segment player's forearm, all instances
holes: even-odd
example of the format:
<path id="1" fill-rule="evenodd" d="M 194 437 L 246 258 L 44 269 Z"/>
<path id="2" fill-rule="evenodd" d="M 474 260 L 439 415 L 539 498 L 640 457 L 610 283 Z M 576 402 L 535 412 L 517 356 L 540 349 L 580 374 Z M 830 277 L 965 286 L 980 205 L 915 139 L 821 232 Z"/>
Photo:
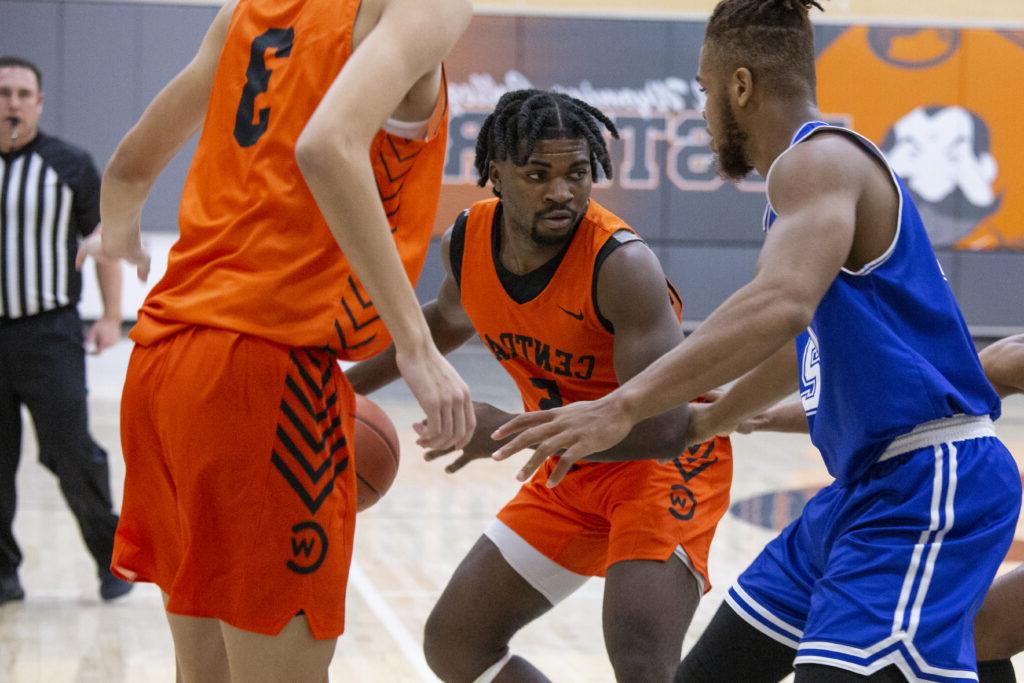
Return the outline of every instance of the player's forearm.
<path id="1" fill-rule="evenodd" d="M 607 397 L 630 416 L 634 424 L 727 383 L 749 371 L 777 353 L 810 323 L 814 308 L 790 296 L 782 287 L 760 284 L 756 279 L 728 299 L 688 338 Z"/>
<path id="2" fill-rule="evenodd" d="M 790 399 L 780 402 L 763 413 L 754 417 L 741 425 L 740 431 L 744 433 L 759 432 L 808 433 L 809 425 L 799 395 Z"/>
<path id="3" fill-rule="evenodd" d="M 714 424 L 719 424 L 729 431 L 745 419 L 762 412 L 790 394 L 797 388 L 796 357 L 795 343 L 789 342 L 780 347 L 774 354 L 738 380 L 717 400 L 710 405 L 709 414 Z"/>
<path id="4" fill-rule="evenodd" d="M 1017 393 L 1024 392 L 1024 335 L 1015 335 L 998 341 L 987 347 L 979 354 L 985 374 L 1002 398 Z"/>
<path id="5" fill-rule="evenodd" d="M 122 291 L 122 270 L 120 261 L 102 262 L 96 261 L 96 271 L 103 307 L 103 318 L 120 323 L 122 319 L 121 311 Z"/>
<path id="6" fill-rule="evenodd" d="M 297 159 L 303 175 L 333 235 L 371 299 L 393 339 L 397 350 L 414 356 L 419 354 L 431 344 L 431 336 L 410 283 L 398 255 L 373 177 L 366 148 L 357 140 L 332 139 L 325 135 L 304 133 L 297 148 Z"/>
<path id="7" fill-rule="evenodd" d="M 105 174 L 101 190 L 100 209 L 103 224 L 102 241 L 105 253 L 113 255 L 121 255 L 135 251 L 141 244 L 141 218 L 142 208 L 150 187 L 150 183 L 126 181 Z"/>
<path id="8" fill-rule="evenodd" d="M 360 362 L 348 369 L 345 373 L 355 392 L 364 395 L 377 390 L 400 378 L 400 374 L 395 357 L 395 349 L 393 345 L 371 358 Z M 448 323 L 438 309 L 436 302 L 431 302 L 422 306 L 423 314 L 435 344 L 442 354 L 447 354 L 465 343 L 472 334 L 472 330 L 461 329 Z"/>
<path id="9" fill-rule="evenodd" d="M 100 197 L 104 248 L 108 253 L 119 254 L 129 253 L 139 245 L 142 206 L 158 177 L 185 143 L 196 133 L 203 119 L 209 98 L 209 78 L 194 61 L 163 89 L 148 106 L 140 119 L 119 144 L 104 171 Z"/>
<path id="10" fill-rule="evenodd" d="M 152 126 L 143 119 L 126 136 L 115 151 L 104 171 L 100 195 L 100 207 L 103 226 L 102 241 L 106 252 L 112 254 L 127 254 L 141 243 L 140 231 L 142 207 L 162 168 L 155 156 L 146 153 L 150 146 L 144 139 L 146 131 Z"/>

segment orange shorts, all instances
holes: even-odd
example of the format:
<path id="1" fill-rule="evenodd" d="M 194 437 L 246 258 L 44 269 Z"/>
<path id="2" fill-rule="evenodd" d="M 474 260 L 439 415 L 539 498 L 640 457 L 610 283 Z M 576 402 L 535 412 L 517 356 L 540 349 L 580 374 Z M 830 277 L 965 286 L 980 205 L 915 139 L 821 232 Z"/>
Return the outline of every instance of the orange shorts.
<path id="1" fill-rule="evenodd" d="M 732 469 L 732 450 L 728 438 L 719 438 L 689 450 L 665 465 L 653 460 L 607 463 L 583 463 L 573 468 L 558 486 L 549 489 L 545 483 L 556 462 L 551 458 L 498 514 L 498 519 L 541 554 L 568 571 L 584 576 L 604 576 L 607 568 L 623 560 L 667 560 L 681 547 L 692 570 L 702 578 L 705 592 L 710 588 L 707 566 L 710 543 L 718 523 L 728 508 Z"/>
<path id="2" fill-rule="evenodd" d="M 149 346 L 136 346 L 131 356 L 121 404 L 121 432 L 126 471 L 125 491 L 111 567 L 122 578 L 156 583 L 169 597 L 168 612 L 185 615 L 216 618 L 246 631 L 275 635 L 300 611 L 305 613 L 314 639 L 336 638 L 343 632 L 345 596 L 355 526 L 356 486 L 348 445 L 353 443 L 354 394 L 332 355 L 322 350 L 285 347 L 253 336 L 207 328 L 189 328 Z"/>

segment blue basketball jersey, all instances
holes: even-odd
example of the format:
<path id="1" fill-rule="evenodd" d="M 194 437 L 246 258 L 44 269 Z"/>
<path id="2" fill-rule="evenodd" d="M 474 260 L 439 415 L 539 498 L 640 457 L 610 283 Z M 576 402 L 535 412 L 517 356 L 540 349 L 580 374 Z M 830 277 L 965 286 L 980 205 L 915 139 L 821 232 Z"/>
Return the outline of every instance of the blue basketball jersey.
<path id="1" fill-rule="evenodd" d="M 829 472 L 841 482 L 857 478 L 876 461 L 895 437 L 906 434 L 921 424 L 959 414 L 998 417 L 1001 402 L 983 372 L 969 332 L 928 239 L 920 216 L 908 191 L 873 143 L 852 131 L 817 121 L 804 124 L 795 134 L 790 149 L 820 130 L 842 132 L 860 143 L 871 154 L 879 158 L 888 170 L 899 193 L 898 227 L 894 241 L 885 253 L 856 272 L 842 269 L 820 302 L 809 328 L 796 339 L 800 392 L 813 443 L 821 452 Z M 769 202 L 763 220 L 767 231 L 777 217 Z"/>

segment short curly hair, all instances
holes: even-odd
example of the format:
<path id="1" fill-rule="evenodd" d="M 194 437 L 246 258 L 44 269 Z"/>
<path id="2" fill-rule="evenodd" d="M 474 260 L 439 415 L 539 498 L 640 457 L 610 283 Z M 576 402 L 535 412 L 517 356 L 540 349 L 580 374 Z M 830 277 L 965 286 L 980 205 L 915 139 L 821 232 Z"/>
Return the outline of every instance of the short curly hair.
<path id="1" fill-rule="evenodd" d="M 824 9 L 816 0 L 722 0 L 715 8 L 707 24 L 704 41 L 705 51 L 710 51 L 716 60 L 730 71 L 742 67 L 749 68 L 756 82 L 766 83 L 772 92 L 784 97 L 814 95 L 816 85 L 813 31 L 809 17 L 810 8 Z"/>
<path id="2" fill-rule="evenodd" d="M 485 119 L 476 141 L 475 167 L 479 175 L 478 183 L 482 188 L 488 182 L 490 162 L 510 159 L 517 165 L 525 165 L 539 140 L 581 138 L 588 142 L 592 174 L 596 179 L 598 165 L 608 179 L 612 178 L 612 167 L 609 152 L 600 127 L 607 128 L 613 138 L 618 138 L 618 132 L 613 122 L 601 111 L 583 101 L 559 92 L 534 89 L 523 89 L 508 92 L 501 97 L 492 113 Z"/>

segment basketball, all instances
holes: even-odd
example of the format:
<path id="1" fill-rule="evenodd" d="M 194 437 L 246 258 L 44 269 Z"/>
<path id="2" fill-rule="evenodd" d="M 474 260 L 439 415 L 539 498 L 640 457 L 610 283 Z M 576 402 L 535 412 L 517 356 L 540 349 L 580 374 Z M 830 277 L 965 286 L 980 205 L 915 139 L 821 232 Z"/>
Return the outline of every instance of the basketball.
<path id="1" fill-rule="evenodd" d="M 396 476 L 399 464 L 399 442 L 396 428 L 385 412 L 376 404 L 366 396 L 356 395 L 355 431 L 355 456 L 357 483 L 357 511 L 361 512 L 374 505 L 390 488 Z"/>

